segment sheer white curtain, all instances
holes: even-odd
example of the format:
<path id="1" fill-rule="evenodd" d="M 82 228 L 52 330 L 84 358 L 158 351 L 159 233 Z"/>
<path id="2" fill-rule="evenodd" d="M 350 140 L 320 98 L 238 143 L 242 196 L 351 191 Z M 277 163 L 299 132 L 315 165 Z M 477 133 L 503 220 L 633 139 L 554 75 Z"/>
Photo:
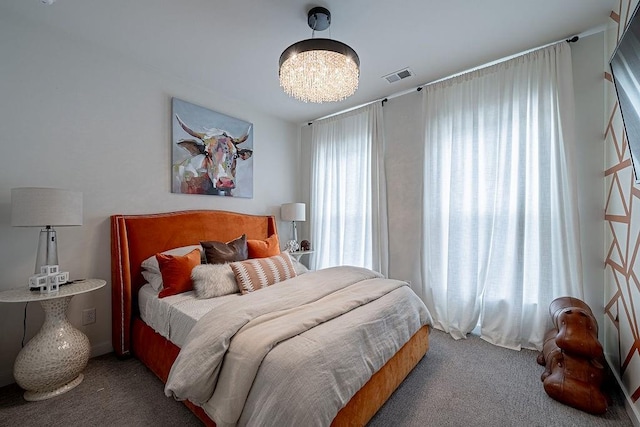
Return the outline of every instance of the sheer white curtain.
<path id="1" fill-rule="evenodd" d="M 382 112 L 381 104 L 377 102 L 356 110 L 315 122 L 312 129 L 312 157 L 310 218 L 311 236 L 315 252 L 312 258 L 312 268 L 322 268 L 344 264 L 368 267 L 387 275 L 388 265 L 388 235 L 384 165 L 384 146 Z"/>
<path id="2" fill-rule="evenodd" d="M 548 305 L 555 297 L 566 295 L 582 298 L 582 276 L 574 160 L 574 105 L 570 46 L 563 42 L 490 67 L 425 87 L 424 91 L 425 137 L 425 163 L 423 272 L 425 297 L 437 327 L 457 338 L 463 337 L 478 325 L 482 337 L 492 343 L 511 348 L 534 347 L 540 350 L 549 320 Z"/>

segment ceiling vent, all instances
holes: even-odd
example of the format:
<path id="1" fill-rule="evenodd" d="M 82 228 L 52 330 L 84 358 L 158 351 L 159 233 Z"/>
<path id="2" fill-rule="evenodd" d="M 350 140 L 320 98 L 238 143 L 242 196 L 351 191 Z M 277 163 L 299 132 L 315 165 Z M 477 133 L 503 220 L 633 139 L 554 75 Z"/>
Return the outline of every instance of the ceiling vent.
<path id="1" fill-rule="evenodd" d="M 410 68 L 406 68 L 392 73 L 382 77 L 387 80 L 388 83 L 393 83 L 398 81 L 409 77 L 414 75 Z"/>

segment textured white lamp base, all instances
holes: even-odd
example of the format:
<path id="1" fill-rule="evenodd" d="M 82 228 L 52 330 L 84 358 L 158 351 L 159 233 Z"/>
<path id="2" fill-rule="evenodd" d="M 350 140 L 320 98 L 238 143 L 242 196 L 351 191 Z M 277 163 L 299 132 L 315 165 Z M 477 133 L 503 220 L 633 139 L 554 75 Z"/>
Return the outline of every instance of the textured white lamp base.
<path id="1" fill-rule="evenodd" d="M 64 393 L 72 389 L 81 383 L 83 379 L 82 372 L 87 365 L 90 353 L 90 344 L 86 335 L 72 326 L 66 318 L 66 310 L 72 295 L 54 299 L 40 301 L 45 313 L 45 321 L 40 331 L 19 353 L 14 365 L 14 376 L 18 385 L 26 390 L 24 396 L 25 400 L 32 401 L 44 400 Z"/>

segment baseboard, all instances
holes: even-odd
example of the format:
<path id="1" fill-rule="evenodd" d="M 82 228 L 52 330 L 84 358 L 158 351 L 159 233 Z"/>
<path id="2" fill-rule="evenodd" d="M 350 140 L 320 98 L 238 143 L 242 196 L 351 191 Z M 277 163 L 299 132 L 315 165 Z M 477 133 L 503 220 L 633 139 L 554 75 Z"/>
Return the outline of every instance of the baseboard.
<path id="1" fill-rule="evenodd" d="M 640 414 L 633 403 L 632 399 L 627 390 L 624 386 L 620 377 L 617 370 L 613 366 L 606 354 L 605 355 L 605 360 L 609 366 L 610 370 L 623 393 L 625 397 L 625 407 L 626 411 L 635 427 L 640 427 Z"/>
<path id="2" fill-rule="evenodd" d="M 9 385 L 15 382 L 15 380 L 13 376 L 13 369 L 5 371 L 0 371 L 0 387 L 5 387 L 3 386 Z"/>
<path id="3" fill-rule="evenodd" d="M 640 427 L 640 421 L 638 415 L 638 413 L 629 401 L 629 399 L 628 398 L 625 402 L 625 407 L 626 411 L 630 418 L 634 426 L 635 427 Z"/>
<path id="4" fill-rule="evenodd" d="M 113 347 L 111 341 L 104 341 L 106 342 L 99 343 L 91 346 L 91 350 L 90 355 L 91 358 L 95 357 L 112 352 L 113 352 Z"/>

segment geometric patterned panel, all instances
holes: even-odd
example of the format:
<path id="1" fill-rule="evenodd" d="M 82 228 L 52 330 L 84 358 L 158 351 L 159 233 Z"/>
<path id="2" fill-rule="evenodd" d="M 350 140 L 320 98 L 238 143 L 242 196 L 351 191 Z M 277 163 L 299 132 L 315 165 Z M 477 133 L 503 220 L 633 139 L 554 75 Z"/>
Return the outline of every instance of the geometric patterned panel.
<path id="1" fill-rule="evenodd" d="M 639 328 L 640 312 L 640 188 L 635 183 L 631 159 L 608 62 L 605 68 L 606 89 L 605 110 L 609 112 L 605 131 L 606 159 L 605 181 L 606 189 L 605 211 L 607 251 L 605 265 L 605 352 L 622 382 L 622 386 L 630 397 L 636 409 L 640 409 L 640 332 Z M 613 23 L 607 32 L 609 58 L 611 55 L 638 1 L 619 0 L 618 10 L 611 13 Z"/>

